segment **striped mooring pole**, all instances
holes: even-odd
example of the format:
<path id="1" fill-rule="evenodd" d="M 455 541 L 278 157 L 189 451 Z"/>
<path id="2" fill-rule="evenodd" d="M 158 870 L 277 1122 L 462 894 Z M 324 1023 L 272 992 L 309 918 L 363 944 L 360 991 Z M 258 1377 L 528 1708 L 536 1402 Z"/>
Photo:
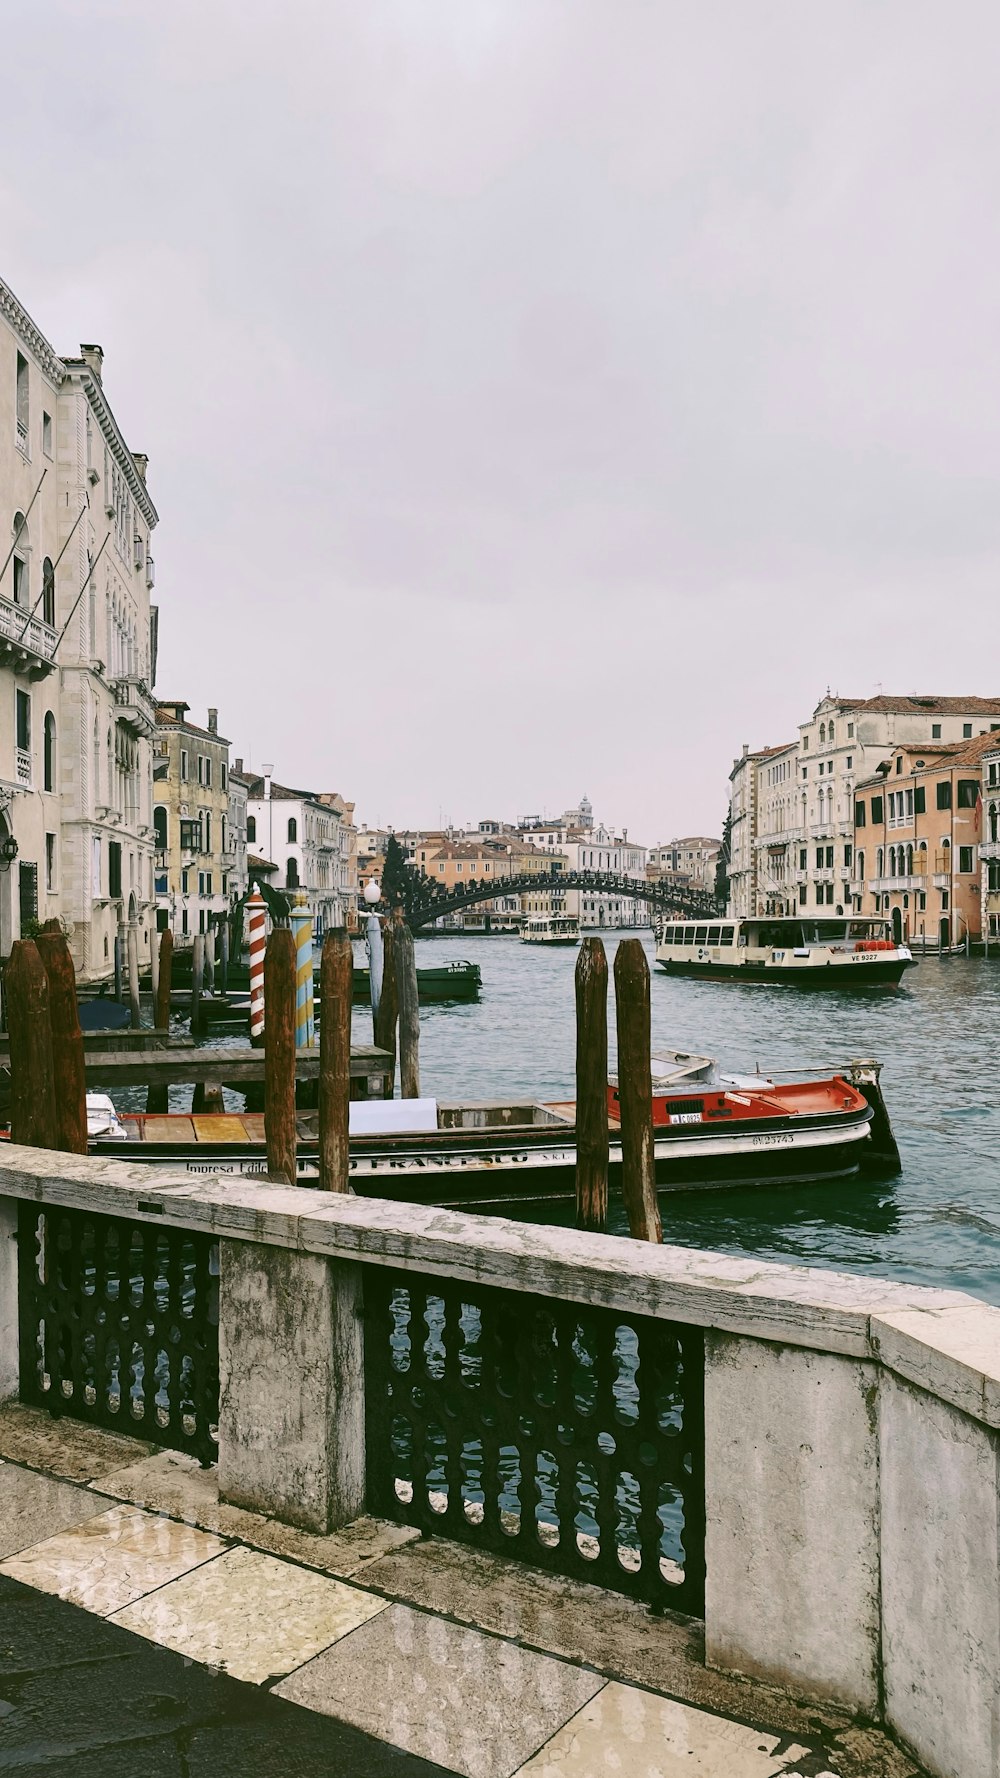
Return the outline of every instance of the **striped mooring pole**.
<path id="1" fill-rule="evenodd" d="M 313 940 L 313 922 L 306 893 L 300 890 L 296 896 L 291 912 L 291 926 L 296 948 L 296 982 L 295 1035 L 296 1049 L 312 1047 L 315 1041 Z"/>
<path id="2" fill-rule="evenodd" d="M 246 903 L 247 923 L 250 960 L 250 1035 L 252 1043 L 259 1044 L 263 1039 L 265 1016 L 264 991 L 264 962 L 266 943 L 266 906 L 259 889 L 256 887 Z"/>

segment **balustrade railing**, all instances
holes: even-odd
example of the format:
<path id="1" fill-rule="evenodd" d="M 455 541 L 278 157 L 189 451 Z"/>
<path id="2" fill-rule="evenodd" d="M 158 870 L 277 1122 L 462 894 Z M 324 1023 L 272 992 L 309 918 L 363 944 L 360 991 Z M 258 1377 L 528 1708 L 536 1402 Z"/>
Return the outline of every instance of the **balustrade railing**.
<path id="1" fill-rule="evenodd" d="M 523 1296 L 518 1291 L 463 1285 L 370 1267 L 365 1272 L 367 1447 L 368 1500 L 371 1512 L 698 1616 L 704 1608 L 704 1518 L 703 1337 L 700 1330 L 610 1310 Z"/>
<path id="2" fill-rule="evenodd" d="M 20 1205 L 18 1243 L 21 1399 L 36 1406 L 195 1454 L 205 1463 L 215 1459 L 218 1416 L 218 1244 L 205 1234 L 73 1209 L 42 1207 L 30 1202 Z"/>

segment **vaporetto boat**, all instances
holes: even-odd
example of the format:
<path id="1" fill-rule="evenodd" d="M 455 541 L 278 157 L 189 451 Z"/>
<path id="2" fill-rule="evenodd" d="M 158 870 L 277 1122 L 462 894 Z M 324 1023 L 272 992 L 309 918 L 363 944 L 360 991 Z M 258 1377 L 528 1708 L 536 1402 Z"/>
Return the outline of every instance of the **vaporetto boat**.
<path id="1" fill-rule="evenodd" d="M 893 939 L 888 923 L 880 919 L 853 917 L 778 917 L 690 922 L 659 921 L 656 932 L 656 962 L 669 974 L 758 982 L 786 982 L 805 987 L 895 985 L 915 962 L 910 949 Z"/>

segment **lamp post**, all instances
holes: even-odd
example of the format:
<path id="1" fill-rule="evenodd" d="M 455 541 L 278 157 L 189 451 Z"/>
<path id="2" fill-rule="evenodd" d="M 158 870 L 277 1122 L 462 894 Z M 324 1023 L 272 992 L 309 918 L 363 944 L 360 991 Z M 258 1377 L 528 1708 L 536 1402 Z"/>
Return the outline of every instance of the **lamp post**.
<path id="1" fill-rule="evenodd" d="M 371 1000 L 373 1019 L 376 1017 L 381 997 L 384 964 L 382 931 L 379 919 L 374 910 L 381 898 L 381 884 L 372 877 L 364 887 L 363 898 L 370 911 L 366 923 L 366 947 L 368 956 Z"/>

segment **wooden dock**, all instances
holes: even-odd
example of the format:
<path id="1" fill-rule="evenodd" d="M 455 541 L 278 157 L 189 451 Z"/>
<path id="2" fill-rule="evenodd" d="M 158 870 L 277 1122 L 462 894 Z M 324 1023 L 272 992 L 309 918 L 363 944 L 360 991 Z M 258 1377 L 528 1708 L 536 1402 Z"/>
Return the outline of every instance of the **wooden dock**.
<path id="1" fill-rule="evenodd" d="M 209 1050 L 190 1047 L 132 1053 L 85 1053 L 87 1087 L 108 1090 L 138 1086 L 168 1086 L 192 1084 L 240 1087 L 249 1084 L 263 1084 L 265 1077 L 265 1054 L 263 1049 L 238 1048 Z M 355 1046 L 350 1051 L 350 1079 L 384 1078 L 392 1067 L 392 1052 L 373 1046 Z M 296 1051 L 296 1078 L 301 1081 L 319 1078 L 320 1050 L 318 1046 Z"/>

